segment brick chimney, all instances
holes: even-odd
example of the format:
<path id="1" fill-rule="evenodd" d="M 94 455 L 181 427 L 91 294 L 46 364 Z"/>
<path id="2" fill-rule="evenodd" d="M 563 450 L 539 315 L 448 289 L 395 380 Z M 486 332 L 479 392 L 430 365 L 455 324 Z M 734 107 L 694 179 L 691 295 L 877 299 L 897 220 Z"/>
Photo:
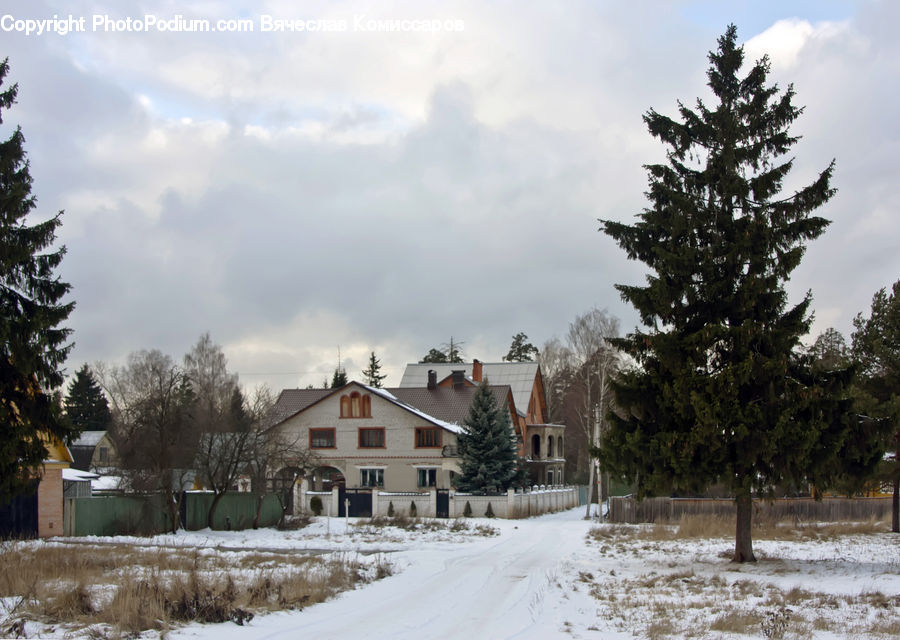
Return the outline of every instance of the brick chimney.
<path id="1" fill-rule="evenodd" d="M 473 366 L 472 377 L 475 382 L 478 383 L 482 382 L 483 374 L 483 365 L 479 360 L 475 359 L 473 361 Z"/>
<path id="2" fill-rule="evenodd" d="M 435 370 L 428 370 L 427 389 L 430 390 L 434 390 L 437 386 L 437 380 L 436 375 L 437 375 Z"/>

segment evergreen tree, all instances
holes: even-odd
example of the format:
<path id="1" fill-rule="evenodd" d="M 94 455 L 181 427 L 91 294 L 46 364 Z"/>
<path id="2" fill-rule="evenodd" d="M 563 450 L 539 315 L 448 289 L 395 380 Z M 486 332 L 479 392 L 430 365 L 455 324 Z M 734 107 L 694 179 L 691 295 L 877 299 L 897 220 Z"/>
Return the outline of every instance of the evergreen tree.
<path id="1" fill-rule="evenodd" d="M 362 371 L 366 384 L 372 387 L 378 388 L 382 388 L 382 381 L 387 377 L 385 374 L 381 374 L 381 366 L 380 362 L 376 357 L 374 351 L 371 354 L 368 368 Z"/>
<path id="2" fill-rule="evenodd" d="M 462 431 L 458 436 L 458 447 L 461 471 L 455 482 L 457 489 L 467 492 L 492 493 L 506 490 L 513 482 L 517 475 L 516 441 L 510 421 L 509 411 L 504 407 L 499 406 L 485 379 L 478 386 Z"/>
<path id="3" fill-rule="evenodd" d="M 810 355 L 814 358 L 814 366 L 828 370 L 847 367 L 850 363 L 850 353 L 843 335 L 834 328 L 828 328 L 818 336 L 809 350 Z"/>
<path id="4" fill-rule="evenodd" d="M 753 494 L 771 496 L 775 485 L 813 477 L 822 484 L 851 427 L 849 415 L 833 415 L 842 405 L 811 377 L 808 359 L 797 357 L 800 337 L 808 332 L 810 293 L 796 306 L 788 307 L 784 284 L 802 259 L 806 242 L 820 236 L 830 222 L 811 213 L 830 199 L 833 162 L 809 185 L 787 197 L 779 194 L 793 161 L 783 159 L 797 141 L 788 128 L 803 110 L 794 106 L 792 86 L 783 92 L 766 82 L 770 67 L 767 57 L 756 62 L 744 77 L 738 77 L 745 57 L 732 24 L 709 55 L 708 84 L 718 102 L 711 108 L 698 99 L 695 110 L 679 103 L 680 122 L 651 110 L 643 116 L 651 134 L 669 147 L 666 164 L 648 165 L 650 203 L 634 225 L 602 220 L 603 229 L 633 258 L 648 264 L 647 287 L 616 285 L 625 300 L 634 305 L 647 329 L 613 342 L 639 364 L 613 383 L 619 410 L 609 415 L 611 427 L 599 451 L 604 467 L 637 481 L 639 495 L 702 490 L 714 482 L 729 484 L 737 509 L 734 561 L 753 561 L 751 522 Z"/>
<path id="5" fill-rule="evenodd" d="M 65 248 L 52 249 L 62 212 L 43 222 L 27 226 L 27 217 L 36 206 L 35 197 L 31 195 L 31 178 L 21 129 L 17 126 L 8 139 L 0 141 L 0 335 L 0 425 L 0 504 L 28 488 L 32 478 L 39 476 L 46 451 L 40 435 L 47 434 L 63 440 L 72 438 L 78 432 L 54 410 L 50 391 L 60 386 L 64 380 L 60 370 L 72 346 L 66 343 L 71 330 L 58 326 L 68 318 L 74 303 L 61 303 L 71 288 L 54 273 L 65 253 Z M 8 58 L 0 63 L 0 125 L 4 114 L 16 101 L 17 84 L 2 89 L 8 70 Z"/>
<path id="6" fill-rule="evenodd" d="M 65 401 L 65 411 L 68 418 L 78 431 L 92 431 L 107 430 L 110 425 L 112 418 L 107 399 L 95 377 L 86 363 L 77 372 L 69 386 Z"/>
<path id="7" fill-rule="evenodd" d="M 531 343 L 526 341 L 529 339 L 525 333 L 520 332 L 513 336 L 511 345 L 507 354 L 502 359 L 508 362 L 533 362 L 539 355 L 538 349 Z"/>
<path id="8" fill-rule="evenodd" d="M 883 477 L 893 486 L 893 508 L 892 531 L 900 532 L 900 280 L 893 284 L 890 295 L 883 288 L 873 296 L 869 318 L 859 313 L 854 320 L 855 331 L 852 335 L 852 354 L 859 370 L 856 391 L 857 406 L 860 411 L 878 420 L 892 437 L 890 442 L 891 456 L 884 462 Z"/>
<path id="9" fill-rule="evenodd" d="M 330 388 L 337 388 L 342 387 L 348 383 L 348 379 L 345 370 L 341 367 L 337 367 L 334 372 L 332 378 Z"/>
<path id="10" fill-rule="evenodd" d="M 447 363 L 448 359 L 447 354 L 435 348 L 431 348 L 428 353 L 420 361 L 420 363 Z"/>

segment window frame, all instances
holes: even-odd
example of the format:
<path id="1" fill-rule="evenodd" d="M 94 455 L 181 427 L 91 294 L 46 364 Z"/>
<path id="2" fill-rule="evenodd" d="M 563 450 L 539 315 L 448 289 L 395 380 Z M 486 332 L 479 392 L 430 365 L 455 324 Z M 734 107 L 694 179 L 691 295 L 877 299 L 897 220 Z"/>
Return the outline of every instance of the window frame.
<path id="1" fill-rule="evenodd" d="M 332 427 L 333 428 L 309 428 L 309 449 L 312 450 L 336 449 L 336 429 Z M 331 446 L 316 446 L 314 443 L 315 439 L 314 432 L 321 434 L 326 433 L 330 434 Z"/>
<path id="2" fill-rule="evenodd" d="M 437 475 L 438 467 L 420 467 L 416 469 L 417 473 L 417 488 L 426 488 L 437 487 Z M 424 473 L 425 484 L 420 483 Z"/>
<path id="3" fill-rule="evenodd" d="M 384 487 L 384 467 L 360 467 L 360 487 L 369 487 L 373 488 Z M 374 482 L 368 482 L 373 479 L 368 477 L 370 474 L 374 474 Z"/>
<path id="4" fill-rule="evenodd" d="M 358 427 L 358 449 L 386 449 L 386 436 L 384 427 Z M 376 445 L 370 444 L 364 444 L 363 437 L 364 433 L 375 433 L 380 431 L 380 440 L 381 444 Z"/>
<path id="5" fill-rule="evenodd" d="M 443 430 L 439 427 L 415 427 L 415 436 L 414 448 L 419 449 L 438 449 L 443 447 Z M 424 442 L 424 434 L 427 432 L 432 432 L 437 434 L 436 440 L 438 444 L 420 444 L 420 441 Z"/>

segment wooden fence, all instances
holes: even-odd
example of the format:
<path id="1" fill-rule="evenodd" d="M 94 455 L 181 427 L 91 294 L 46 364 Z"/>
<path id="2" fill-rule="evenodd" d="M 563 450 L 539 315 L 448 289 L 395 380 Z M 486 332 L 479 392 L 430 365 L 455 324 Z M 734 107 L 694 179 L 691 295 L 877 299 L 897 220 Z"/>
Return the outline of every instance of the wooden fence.
<path id="1" fill-rule="evenodd" d="M 825 498 L 819 501 L 809 498 L 785 498 L 772 501 L 754 500 L 754 521 L 777 521 L 792 520 L 800 522 L 822 522 L 861 521 L 884 518 L 891 513 L 891 497 L 873 498 Z M 676 522 L 686 515 L 711 515 L 732 517 L 736 515 L 734 502 L 729 499 L 649 498 L 640 501 L 624 497 L 610 497 L 609 502 L 609 522 L 630 523 Z"/>

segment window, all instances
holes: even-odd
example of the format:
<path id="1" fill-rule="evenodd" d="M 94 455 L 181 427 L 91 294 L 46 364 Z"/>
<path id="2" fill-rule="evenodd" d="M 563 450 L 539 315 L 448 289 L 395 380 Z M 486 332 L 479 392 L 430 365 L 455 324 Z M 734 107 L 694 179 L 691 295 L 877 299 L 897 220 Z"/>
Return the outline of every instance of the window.
<path id="1" fill-rule="evenodd" d="M 355 391 L 348 395 L 343 395 L 340 400 L 340 417 L 345 418 L 367 418 L 371 417 L 371 398 L 367 395 L 362 395 Z"/>
<path id="2" fill-rule="evenodd" d="M 436 487 L 437 472 L 437 468 L 431 468 L 429 469 L 418 469 L 417 474 L 418 478 L 417 483 L 418 487 Z"/>
<path id="3" fill-rule="evenodd" d="M 358 443 L 359 448 L 385 448 L 385 432 L 384 428 L 359 428 Z"/>
<path id="4" fill-rule="evenodd" d="M 365 468 L 360 470 L 361 471 L 360 482 L 360 486 L 367 487 L 382 487 L 384 484 L 384 469 L 371 469 Z"/>
<path id="5" fill-rule="evenodd" d="M 99 449 L 99 461 L 102 465 L 108 463 L 109 456 L 108 455 L 109 451 L 108 447 L 101 446 Z"/>
<path id="6" fill-rule="evenodd" d="M 416 448 L 436 448 L 442 446 L 442 436 L 440 428 L 415 428 L 415 435 L 416 440 L 415 444 Z"/>
<path id="7" fill-rule="evenodd" d="M 309 433 L 310 437 L 310 449 L 322 449 L 335 448 L 335 428 L 327 428 L 325 429 L 310 429 Z"/>
<path id="8" fill-rule="evenodd" d="M 554 473 L 552 469 L 547 471 L 547 482 L 548 486 L 553 484 Z"/>
<path id="9" fill-rule="evenodd" d="M 548 437 L 547 452 L 547 456 L 551 459 L 554 455 L 554 440 L 552 435 Z"/>

